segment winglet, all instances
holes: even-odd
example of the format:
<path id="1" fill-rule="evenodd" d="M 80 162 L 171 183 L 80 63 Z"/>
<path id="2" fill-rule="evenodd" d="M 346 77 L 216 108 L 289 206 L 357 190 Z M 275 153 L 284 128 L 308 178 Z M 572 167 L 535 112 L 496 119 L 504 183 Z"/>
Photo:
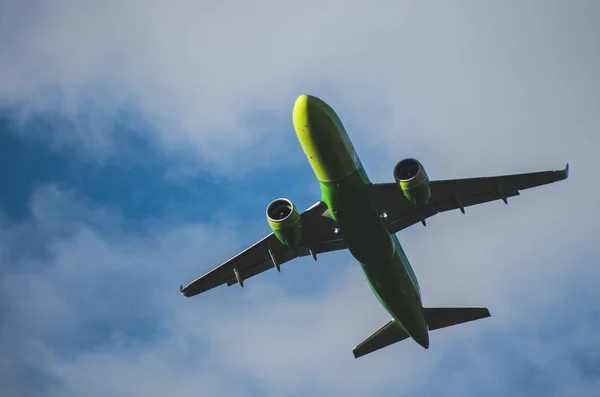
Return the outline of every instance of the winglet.
<path id="1" fill-rule="evenodd" d="M 569 163 L 567 162 L 564 169 L 558 170 L 552 170 L 555 172 L 559 173 L 560 176 L 558 180 L 563 180 L 568 178 L 569 172 Z"/>
<path id="2" fill-rule="evenodd" d="M 184 285 L 180 285 L 180 291 L 182 295 L 186 298 L 190 297 L 188 296 L 190 295 L 186 294 L 186 292 L 183 286 Z"/>

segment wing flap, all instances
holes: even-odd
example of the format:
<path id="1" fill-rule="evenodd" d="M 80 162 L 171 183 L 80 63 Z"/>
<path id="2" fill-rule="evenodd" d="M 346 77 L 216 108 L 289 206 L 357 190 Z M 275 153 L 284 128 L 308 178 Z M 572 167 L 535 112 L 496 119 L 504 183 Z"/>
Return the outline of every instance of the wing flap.
<path id="1" fill-rule="evenodd" d="M 276 262 L 281 265 L 294 259 L 300 257 L 311 255 L 310 251 L 311 249 L 314 254 L 319 254 L 347 248 L 344 239 L 336 239 L 338 240 L 322 241 L 324 242 L 315 243 L 313 247 L 309 250 L 307 247 L 298 247 L 294 249 L 289 249 L 278 255 L 274 254 Z M 275 267 L 275 265 L 270 257 L 266 260 L 264 260 L 240 272 L 240 276 L 244 279 L 247 279 Z M 226 281 L 227 285 L 230 286 L 238 283 L 237 279 L 234 274 L 232 274 Z"/>
<path id="2" fill-rule="evenodd" d="M 501 195 L 498 191 L 487 192 L 470 195 L 461 195 L 460 202 L 455 198 L 437 201 L 431 204 L 437 212 L 443 212 L 460 208 L 460 205 L 467 207 L 493 201 L 500 200 L 504 198 L 508 198 L 520 195 L 519 191 L 515 189 L 504 189 Z"/>
<path id="3" fill-rule="evenodd" d="M 252 266 L 240 271 L 240 275 L 243 279 L 247 279 L 259 274 L 272 268 L 276 268 L 269 254 L 268 259 L 259 262 Z M 279 254 L 274 253 L 275 259 L 279 265 L 281 265 L 299 256 L 297 250 L 289 249 Z M 230 274 L 232 275 L 226 281 L 228 286 L 234 285 L 238 282 L 234 274 Z"/>

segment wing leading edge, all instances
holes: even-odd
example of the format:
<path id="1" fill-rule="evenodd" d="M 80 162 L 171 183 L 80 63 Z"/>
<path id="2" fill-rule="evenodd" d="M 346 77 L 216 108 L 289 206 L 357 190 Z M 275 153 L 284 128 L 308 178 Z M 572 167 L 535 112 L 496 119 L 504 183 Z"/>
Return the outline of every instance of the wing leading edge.
<path id="1" fill-rule="evenodd" d="M 497 200 L 502 200 L 507 203 L 508 198 L 516 196 L 523 190 L 564 180 L 568 177 L 569 167 L 567 162 L 565 169 L 498 176 L 434 181 L 430 182 L 431 197 L 428 203 L 419 207 L 407 200 L 399 186 L 395 183 L 372 184 L 373 196 L 379 208 L 387 214 L 386 221 L 389 231 L 393 234 L 414 224 L 421 222 L 426 226 L 426 219 L 438 213 L 458 209 L 465 214 L 465 208 L 471 206 Z"/>
<path id="2" fill-rule="evenodd" d="M 242 287 L 245 280 L 272 268 L 279 270 L 281 265 L 297 257 L 311 255 L 316 259 L 317 254 L 346 248 L 346 244 L 339 232 L 335 232 L 335 222 L 326 214 L 327 207 L 323 202 L 318 202 L 300 215 L 303 223 L 304 232 L 302 239 L 297 247 L 288 247 L 284 245 L 271 233 L 250 247 L 219 266 L 193 281 L 185 287 L 181 286 L 181 293 L 186 297 L 191 297 L 226 283 L 230 286 L 239 283 Z"/>

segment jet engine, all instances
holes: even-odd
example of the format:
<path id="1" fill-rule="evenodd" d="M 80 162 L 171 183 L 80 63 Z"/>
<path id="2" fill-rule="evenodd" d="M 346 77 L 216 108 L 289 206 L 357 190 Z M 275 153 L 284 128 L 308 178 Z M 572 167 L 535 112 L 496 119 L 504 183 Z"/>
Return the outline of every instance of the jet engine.
<path id="1" fill-rule="evenodd" d="M 266 213 L 268 223 L 275 235 L 281 243 L 289 247 L 292 247 L 297 245 L 302 237 L 302 220 L 295 206 L 290 200 L 283 198 L 275 199 L 267 206 Z"/>
<path id="2" fill-rule="evenodd" d="M 409 158 L 401 161 L 394 167 L 394 179 L 399 185 L 407 199 L 417 205 L 422 205 L 427 203 L 431 196 L 429 180 L 428 176 L 420 162 L 415 159 Z"/>

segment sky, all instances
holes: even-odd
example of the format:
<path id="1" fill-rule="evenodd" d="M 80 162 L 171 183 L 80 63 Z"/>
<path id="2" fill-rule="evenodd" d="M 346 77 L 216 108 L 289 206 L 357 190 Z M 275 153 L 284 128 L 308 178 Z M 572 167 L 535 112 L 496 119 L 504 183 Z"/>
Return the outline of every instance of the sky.
<path id="1" fill-rule="evenodd" d="M 473 2 L 359 1 L 250 2 L 142 1 L 4 0 L 0 14 L 0 396 L 161 396 L 175 394 L 253 396 L 373 395 L 380 396 L 596 396 L 600 387 L 600 278 L 598 232 L 600 205 L 596 153 L 600 145 L 600 84 L 599 3 L 594 0 Z M 425 306 L 486 306 L 492 318 L 432 332 L 429 351 L 409 340 L 355 360 L 350 349 L 390 319 L 370 291 L 358 265 L 347 251 L 324 254 L 317 259 L 301 258 L 246 281 L 245 288 L 223 286 L 186 300 L 178 289 L 269 233 L 263 211 L 273 198 L 288 197 L 302 210 L 319 200 L 319 187 L 295 136 L 290 118 L 294 99 L 305 92 L 326 100 L 339 114 L 373 182 L 390 182 L 394 165 L 407 156 L 421 160 L 431 179 L 465 178 L 570 167 L 569 180 L 525 191 L 507 203 L 494 202 L 436 216 L 397 234 L 420 281 Z"/>

